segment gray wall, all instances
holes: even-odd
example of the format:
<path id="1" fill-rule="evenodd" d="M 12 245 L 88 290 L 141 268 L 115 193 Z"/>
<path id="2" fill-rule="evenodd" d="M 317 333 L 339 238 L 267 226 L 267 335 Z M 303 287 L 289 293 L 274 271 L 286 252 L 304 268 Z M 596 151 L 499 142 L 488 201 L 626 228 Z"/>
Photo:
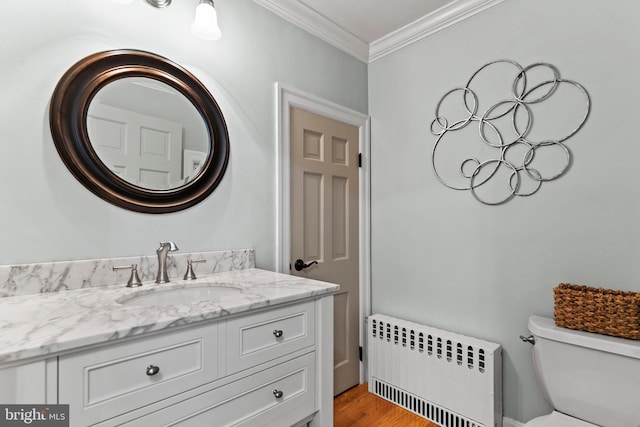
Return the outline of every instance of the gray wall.
<path id="1" fill-rule="evenodd" d="M 154 9 L 141 0 L 135 0 L 131 5 L 119 5 L 107 0 L 24 1 L 5 0 L 0 16 L 0 190 L 2 201 L 0 205 L 0 264 L 144 255 L 153 253 L 159 240 L 171 239 L 177 242 L 182 251 L 191 252 L 239 248 L 256 248 L 258 266 L 273 269 L 275 248 L 275 95 L 274 82 L 278 81 L 362 112 L 367 110 L 367 66 L 273 15 L 250 0 L 223 0 L 216 2 L 223 38 L 215 43 L 199 40 L 189 32 L 197 0 L 177 0 L 166 10 Z M 115 48 L 132 48 L 146 50 L 168 57 L 190 69 L 214 94 L 227 120 L 231 144 L 230 164 L 224 179 L 216 191 L 201 204 L 182 212 L 162 215 L 137 214 L 112 206 L 93 195 L 76 181 L 62 163 L 53 144 L 48 125 L 48 104 L 56 82 L 69 66 L 90 53 Z"/>
<path id="2" fill-rule="evenodd" d="M 527 333 L 527 317 L 532 314 L 551 316 L 553 307 L 552 288 L 562 282 L 640 291 L 640 226 L 640 193 L 635 173 L 640 160 L 640 145 L 638 141 L 640 41 L 640 4 L 635 0 L 622 0 L 614 2 L 574 0 L 510 0 L 369 65 L 369 113 L 372 119 L 372 217 L 373 310 L 498 342 L 504 347 L 504 407 L 506 416 L 523 422 L 549 411 L 536 384 L 528 345 L 519 342 L 518 335 Z M 592 96 L 592 112 L 584 128 L 566 143 L 573 153 L 573 163 L 567 174 L 556 181 L 545 183 L 537 194 L 496 207 L 480 205 L 468 192 L 450 190 L 437 181 L 431 168 L 431 152 L 436 138 L 427 131 L 439 98 L 452 88 L 465 85 L 473 72 L 486 62 L 505 57 L 526 65 L 543 60 L 557 66 L 563 77 L 582 83 Z M 539 130 L 557 132 L 555 127 L 571 121 L 576 111 L 555 104 L 547 122 L 538 120 Z"/>

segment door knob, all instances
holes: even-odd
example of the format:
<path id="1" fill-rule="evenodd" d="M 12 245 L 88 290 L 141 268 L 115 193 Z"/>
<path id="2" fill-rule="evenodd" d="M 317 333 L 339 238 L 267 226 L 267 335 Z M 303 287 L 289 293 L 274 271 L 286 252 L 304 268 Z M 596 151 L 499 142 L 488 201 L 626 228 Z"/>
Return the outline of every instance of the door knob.
<path id="1" fill-rule="evenodd" d="M 318 263 L 317 261 L 313 261 L 307 264 L 301 259 L 297 259 L 295 262 L 294 267 L 296 271 L 301 271 L 315 264 L 319 264 Z"/>

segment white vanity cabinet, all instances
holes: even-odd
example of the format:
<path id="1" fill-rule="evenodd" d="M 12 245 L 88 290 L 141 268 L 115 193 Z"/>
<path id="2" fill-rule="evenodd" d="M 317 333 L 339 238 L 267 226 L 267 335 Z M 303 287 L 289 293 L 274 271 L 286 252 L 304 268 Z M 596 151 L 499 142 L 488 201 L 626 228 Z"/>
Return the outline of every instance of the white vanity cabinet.
<path id="1" fill-rule="evenodd" d="M 249 311 L 217 320 L 197 323 L 166 332 L 58 356 L 58 403 L 70 405 L 70 426 L 206 426 L 275 426 L 307 425 L 328 427 L 332 425 L 333 327 L 333 295 Z"/>

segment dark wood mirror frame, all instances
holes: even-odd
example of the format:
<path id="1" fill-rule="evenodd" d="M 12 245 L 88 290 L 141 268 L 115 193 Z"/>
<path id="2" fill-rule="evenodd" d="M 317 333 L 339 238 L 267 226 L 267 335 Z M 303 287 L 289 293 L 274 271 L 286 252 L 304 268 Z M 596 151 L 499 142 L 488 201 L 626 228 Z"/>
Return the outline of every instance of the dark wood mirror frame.
<path id="1" fill-rule="evenodd" d="M 178 211 L 195 205 L 211 194 L 220 182 L 227 167 L 229 155 L 229 141 L 227 127 L 221 111 L 213 97 L 202 83 L 184 68 L 163 57 L 148 52 L 133 50 L 113 50 L 93 54 L 77 62 L 61 78 L 53 93 L 50 106 L 50 125 L 54 143 L 58 152 L 67 168 L 85 187 L 101 198 L 115 205 L 129 210 L 146 213 L 165 213 Z M 150 190 L 132 184 L 117 176 L 99 159 L 89 139 L 87 128 L 87 113 L 92 99 L 100 89 L 111 82 L 126 77 L 144 77 L 154 79 L 169 85 L 187 98 L 201 114 L 210 137 L 210 149 L 200 174 L 193 180 L 178 188 L 170 190 Z"/>

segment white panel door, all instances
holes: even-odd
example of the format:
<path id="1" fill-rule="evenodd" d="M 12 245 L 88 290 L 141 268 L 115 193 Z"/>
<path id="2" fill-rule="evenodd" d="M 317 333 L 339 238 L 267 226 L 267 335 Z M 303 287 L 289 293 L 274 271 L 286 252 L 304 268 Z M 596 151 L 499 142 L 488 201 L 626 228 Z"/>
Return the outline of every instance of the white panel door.
<path id="1" fill-rule="evenodd" d="M 171 188 L 181 185 L 182 177 L 182 124 L 151 116 L 102 104 L 91 105 L 91 113 L 87 119 L 88 134 L 96 152 L 104 164 L 126 181 L 146 188 L 159 190 Z"/>
<path id="2" fill-rule="evenodd" d="M 340 284 L 341 288 L 334 298 L 334 393 L 337 394 L 359 383 L 359 246 L 358 153 L 359 131 L 357 127 L 314 114 L 298 108 L 291 108 L 291 167 L 291 274 Z M 308 264 L 314 261 L 318 263 L 298 271 L 294 267 L 298 259 Z"/>

